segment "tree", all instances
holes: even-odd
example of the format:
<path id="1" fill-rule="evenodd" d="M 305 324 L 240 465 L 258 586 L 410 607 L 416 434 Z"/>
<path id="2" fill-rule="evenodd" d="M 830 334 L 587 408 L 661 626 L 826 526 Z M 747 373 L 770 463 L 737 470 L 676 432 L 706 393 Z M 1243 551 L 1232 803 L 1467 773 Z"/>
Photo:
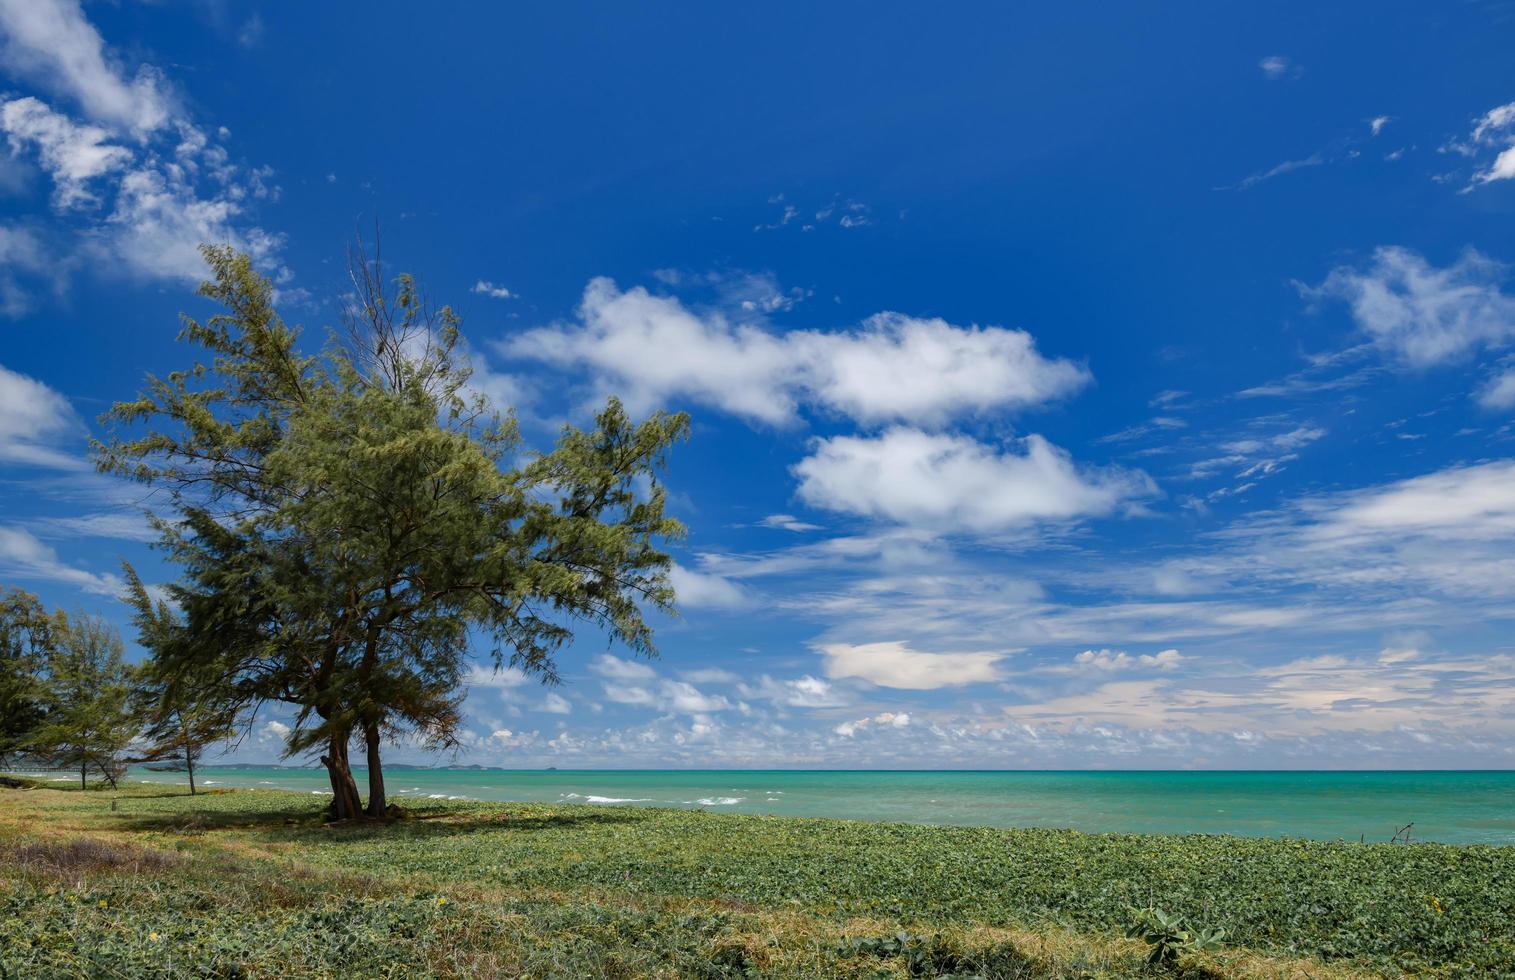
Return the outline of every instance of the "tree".
<path id="1" fill-rule="evenodd" d="M 122 640 L 116 630 L 103 620 L 83 613 L 69 617 L 57 616 L 46 668 L 46 716 L 27 742 L 29 750 L 59 768 L 78 768 L 82 786 L 87 786 L 88 773 L 93 768 L 114 787 L 125 768 L 125 751 L 141 729 L 132 706 L 133 668 L 124 661 Z"/>
<path id="2" fill-rule="evenodd" d="M 16 589 L 0 590 L 0 766 L 26 755 L 36 731 L 46 719 L 47 693 L 44 677 L 56 621 L 54 617 L 46 612 L 35 595 Z"/>
<path id="3" fill-rule="evenodd" d="M 671 611 L 670 560 L 657 543 L 683 530 L 663 514 L 664 494 L 657 478 L 672 443 L 687 436 L 687 417 L 660 413 L 636 425 L 612 399 L 588 432 L 566 427 L 553 452 L 512 467 L 522 448 L 517 425 L 469 392 L 456 319 L 448 308 L 432 311 L 409 276 L 398 276 L 391 292 L 378 263 L 359 256 L 352 265 L 356 294 L 345 343 L 330 342 L 318 356 L 299 355 L 297 337 L 272 308 L 272 286 L 231 249 L 206 247 L 213 278 L 200 292 L 227 309 L 203 324 L 187 318 L 181 338 L 209 350 L 212 361 L 150 382 L 141 399 L 117 405 L 106 418 L 118 431 L 142 421 L 157 426 L 148 435 L 97 445 L 99 465 L 169 489 L 179 519 L 158 524 L 165 548 L 184 574 L 167 588 L 182 614 L 153 649 L 168 675 L 219 679 L 216 699 L 250 716 L 266 701 L 286 701 L 297 708 L 287 753 L 320 752 L 331 779 L 336 817 L 355 817 L 361 808 L 348 757 L 349 742 L 361 738 L 368 762 L 370 816 L 385 816 L 381 745 L 407 734 L 435 747 L 455 744 L 471 635 L 490 639 L 490 659 L 556 681 L 556 655 L 578 622 L 595 626 L 644 655 L 655 652 L 643 606 Z"/>
<path id="4" fill-rule="evenodd" d="M 135 694 L 145 729 L 143 741 L 133 754 L 133 762 L 156 764 L 155 769 L 186 772 L 191 795 L 196 795 L 195 770 L 206 748 L 237 736 L 236 709 L 221 696 L 222 688 L 215 678 L 204 677 L 189 679 L 163 672 L 172 660 L 149 660 L 139 671 Z M 133 569 L 127 567 L 128 600 L 134 608 L 140 643 L 149 650 L 160 650 L 175 632 L 176 620 L 165 602 L 153 599 Z"/>

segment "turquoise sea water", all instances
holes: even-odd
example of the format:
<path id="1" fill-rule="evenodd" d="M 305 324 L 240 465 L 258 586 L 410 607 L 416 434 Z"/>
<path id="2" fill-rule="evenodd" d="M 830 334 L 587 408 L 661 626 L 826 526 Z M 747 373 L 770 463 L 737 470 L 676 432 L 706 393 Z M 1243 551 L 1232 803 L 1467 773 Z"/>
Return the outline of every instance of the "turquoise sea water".
<path id="1" fill-rule="evenodd" d="M 392 798 L 445 798 L 703 808 L 720 811 L 932 824 L 1056 827 L 1095 831 L 1177 834 L 1194 833 L 1386 840 L 1401 826 L 1413 822 L 1413 839 L 1458 843 L 1515 844 L 1515 771 L 1361 772 L 1282 772 L 802 771 L 532 771 L 393 768 L 385 773 Z M 323 770 L 275 767 L 207 768 L 198 775 L 201 785 L 262 787 L 324 793 L 329 787 Z M 132 770 L 131 779 L 183 783 L 182 774 Z"/>

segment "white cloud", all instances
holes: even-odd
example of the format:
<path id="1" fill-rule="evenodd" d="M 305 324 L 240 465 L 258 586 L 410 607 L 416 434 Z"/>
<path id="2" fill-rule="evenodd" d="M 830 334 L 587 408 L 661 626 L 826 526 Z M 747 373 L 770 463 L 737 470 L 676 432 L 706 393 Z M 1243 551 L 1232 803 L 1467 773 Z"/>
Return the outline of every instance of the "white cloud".
<path id="1" fill-rule="evenodd" d="M 207 272 L 197 250 L 202 243 L 229 244 L 245 252 L 281 286 L 291 277 L 276 257 L 282 239 L 244 221 L 250 201 L 276 196 L 268 170 L 236 166 L 219 142 L 230 134 L 221 126 L 214 137 L 197 127 L 164 92 L 158 73 L 147 66 L 130 82 L 107 60 L 99 34 L 84 18 L 79 4 L 53 0 L 0 0 L 0 24 L 9 71 L 78 101 L 91 121 L 83 122 L 31 95 L 0 103 L 0 122 L 14 154 L 31 154 L 53 182 L 53 207 L 79 220 L 60 227 L 53 260 L 46 267 L 34 262 L 29 273 L 50 280 L 58 292 L 68 271 L 82 265 L 107 273 L 198 284 Z M 0 269 L 0 310 L 14 317 L 30 308 L 30 297 L 13 268 Z"/>
<path id="2" fill-rule="evenodd" d="M 1112 651 L 1107 648 L 1098 651 L 1087 650 L 1075 656 L 1074 663 L 1079 666 L 1099 671 L 1121 671 L 1142 668 L 1162 670 L 1170 670 L 1178 666 L 1183 659 L 1178 650 L 1170 649 L 1163 650 L 1155 654 L 1146 654 L 1133 657 L 1124 651 Z"/>
<path id="3" fill-rule="evenodd" d="M 758 323 L 735 321 L 720 312 L 696 314 L 675 298 L 652 295 L 640 286 L 623 292 L 603 277 L 590 282 L 579 309 L 581 324 L 531 330 L 501 346 L 510 355 L 541 360 L 563 367 L 586 366 L 601 387 L 620 392 L 631 406 L 641 410 L 681 396 L 709 404 L 750 420 L 776 425 L 794 423 L 801 403 L 845 414 L 870 425 L 900 418 L 934 425 L 960 414 L 1033 405 L 1070 393 L 1088 382 L 1088 370 L 1072 362 L 1042 358 L 1027 332 L 996 327 L 958 327 L 942 321 L 879 313 L 854 331 L 827 333 L 812 331 L 771 332 Z"/>
<path id="4" fill-rule="evenodd" d="M 708 695 L 701 692 L 690 683 L 682 681 L 665 680 L 660 683 L 660 693 L 669 710 L 685 714 L 699 714 L 724 710 L 731 707 L 731 702 L 722 695 Z"/>
<path id="5" fill-rule="evenodd" d="M 531 677 L 517 667 L 504 667 L 498 670 L 478 664 L 471 666 L 465 678 L 465 686 L 470 689 L 481 689 L 494 690 L 503 694 L 527 684 L 531 681 Z"/>
<path id="6" fill-rule="evenodd" d="M 1258 184 L 1276 177 L 1299 170 L 1323 165 L 1326 161 L 1321 153 L 1314 153 L 1307 157 L 1284 161 L 1265 171 L 1261 171 L 1250 175 L 1236 185 L 1237 190 L 1246 190 Z"/>
<path id="7" fill-rule="evenodd" d="M 572 713 L 572 703 L 558 693 L 548 692 L 538 710 L 548 713 L 566 715 Z"/>
<path id="8" fill-rule="evenodd" d="M 677 714 L 700 715 L 727 710 L 733 707 L 732 702 L 722 695 L 707 695 L 687 681 L 660 679 L 649 669 L 646 675 L 625 671 L 627 667 L 645 667 L 622 660 L 604 654 L 591 669 L 613 681 L 602 684 L 603 695 L 607 700 L 622 704 L 649 708 Z M 617 661 L 614 665 L 602 663 L 607 659 Z"/>
<path id="9" fill-rule="evenodd" d="M 1309 532 L 1318 538 L 1334 540 L 1366 534 L 1403 533 L 1467 536 L 1485 540 L 1496 534 L 1507 535 L 1515 533 L 1515 461 L 1507 460 L 1473 466 L 1455 467 L 1370 490 L 1342 495 L 1322 514 L 1323 520 Z"/>
<path id="10" fill-rule="evenodd" d="M 921 319 L 885 312 L 869 319 L 857 333 L 799 333 L 790 337 L 811 377 L 807 384 L 820 402 L 868 425 L 902 419 L 922 424 L 939 424 L 951 416 L 1041 403 L 1071 393 L 1091 379 L 1085 368 L 1070 361 L 1044 359 L 1036 349 L 1034 339 L 1025 331 L 991 327 L 958 327 L 939 319 Z"/>
<path id="11" fill-rule="evenodd" d="M 669 581 L 676 593 L 676 604 L 681 608 L 702 608 L 735 609 L 744 607 L 750 603 L 750 597 L 740 586 L 721 576 L 693 571 L 677 564 L 669 572 Z"/>
<path id="12" fill-rule="evenodd" d="M 833 732 L 838 735 L 850 738 L 859 731 L 872 727 L 900 729 L 908 727 L 911 721 L 909 713 L 882 712 L 876 715 L 842 723 L 834 727 Z"/>
<path id="13" fill-rule="evenodd" d="M 142 137 L 168 124 L 173 107 L 159 72 L 144 64 L 130 80 L 107 56 L 101 34 L 85 19 L 79 0 L 0 0 L 0 33 L 3 37 L 6 70 L 76 101 L 89 116 Z"/>
<path id="14" fill-rule="evenodd" d="M 83 434 L 83 428 L 65 397 L 41 382 L 0 365 L 0 461 L 60 469 L 81 470 L 89 468 L 84 458 L 60 451 L 55 445 L 67 437 Z"/>
<path id="15" fill-rule="evenodd" d="M 834 678 L 859 678 L 882 687 L 923 690 L 1000 680 L 997 665 L 1006 655 L 998 652 L 956 652 L 940 653 L 915 650 L 899 640 L 864 644 L 828 643 L 817 647 L 824 657 L 827 676 Z"/>
<path id="16" fill-rule="evenodd" d="M 158 541 L 158 532 L 140 512 L 110 512 L 86 514 L 70 517 L 43 518 L 40 523 L 49 529 L 55 529 L 65 534 L 76 536 L 145 542 Z"/>
<path id="17" fill-rule="evenodd" d="M 207 271 L 198 249 L 202 243 L 228 244 L 251 255 L 255 264 L 282 277 L 274 259 L 283 239 L 255 227 L 240 230 L 233 221 L 243 213 L 242 199 L 246 188 L 232 187 L 225 192 L 202 196 L 183 168 L 158 166 L 155 162 L 127 173 L 119 184 L 116 205 L 107 225 L 96 232 L 95 245 L 124 264 L 125 270 L 145 279 L 176 279 L 188 284 L 203 281 Z"/>
<path id="18" fill-rule="evenodd" d="M 1515 407 L 1515 369 L 1505 371 L 1489 380 L 1477 395 L 1477 401 L 1482 407 L 1493 410 L 1501 410 Z"/>
<path id="19" fill-rule="evenodd" d="M 62 210 L 97 204 L 97 198 L 87 187 L 93 179 L 126 167 L 134 156 L 128 148 L 108 142 L 111 133 L 101 127 L 75 123 L 34 98 L 24 97 L 0 104 L 0 126 L 6 134 L 13 154 L 19 154 L 29 145 L 36 148 L 42 166 L 53 176 L 55 187 L 53 197 L 54 205 Z"/>
<path id="20" fill-rule="evenodd" d="M 1303 73 L 1303 69 L 1294 65 L 1289 57 L 1281 55 L 1271 55 L 1260 59 L 1257 65 L 1267 79 L 1274 80 L 1289 78 L 1299 78 Z"/>
<path id="21" fill-rule="evenodd" d="M 617 681 L 643 681 L 657 678 L 657 673 L 653 668 L 644 663 L 622 659 L 610 654 L 602 654 L 589 665 L 590 671 L 602 677 Z"/>
<path id="22" fill-rule="evenodd" d="M 1003 452 L 965 437 L 894 427 L 876 438 L 841 436 L 815 441 L 811 455 L 794 466 L 800 498 L 812 506 L 928 528 L 951 531 L 992 532 L 1040 520 L 1063 520 L 1109 513 L 1125 502 L 1155 493 L 1155 487 L 1145 473 L 1117 469 L 1079 469 L 1067 454 L 1036 434 L 1020 440 L 1025 452 Z"/>
<path id="23" fill-rule="evenodd" d="M 1501 290 L 1508 268 L 1470 248 L 1451 265 L 1438 268 L 1414 251 L 1399 247 L 1379 247 L 1367 268 L 1339 267 L 1318 287 L 1301 287 L 1306 296 L 1318 299 L 1339 299 L 1348 302 L 1355 324 L 1379 344 L 1413 367 L 1425 367 L 1457 359 L 1480 347 L 1503 345 L 1515 332 L 1515 299 Z"/>
<path id="24" fill-rule="evenodd" d="M 820 530 L 820 526 L 802 521 L 792 515 L 786 514 L 773 514 L 765 517 L 758 522 L 759 526 L 796 532 L 804 532 Z"/>
<path id="25" fill-rule="evenodd" d="M 1393 121 L 1393 117 L 1386 115 L 1379 115 L 1369 120 L 1369 126 L 1372 136 L 1378 136 L 1389 123 Z"/>
<path id="26" fill-rule="evenodd" d="M 829 681 L 809 675 L 791 679 L 779 680 L 764 674 L 754 683 L 744 683 L 738 686 L 738 693 L 741 697 L 753 700 L 766 700 L 789 707 L 810 708 L 834 707 L 847 703 L 847 699 Z"/>
<path id="27" fill-rule="evenodd" d="M 1491 109 L 1477 120 L 1471 133 L 1465 141 L 1452 141 L 1441 149 L 1470 157 L 1482 158 L 1485 162 L 1483 168 L 1474 174 L 1472 181 L 1476 184 L 1515 178 L 1515 101 Z M 1494 153 L 1493 160 L 1487 159 L 1490 153 Z"/>
<path id="28" fill-rule="evenodd" d="M 507 288 L 482 279 L 479 279 L 472 288 L 471 292 L 497 299 L 508 299 L 515 298 L 515 294 Z"/>
<path id="29" fill-rule="evenodd" d="M 93 594 L 112 597 L 120 596 L 124 589 L 124 583 L 116 575 L 95 573 L 62 562 L 54 550 L 46 545 L 29 532 L 21 528 L 0 526 L 0 571 L 17 578 L 60 582 Z"/>
<path id="30" fill-rule="evenodd" d="M 706 667 L 680 672 L 682 678 L 695 684 L 737 684 L 740 680 L 739 676 L 722 668 Z"/>

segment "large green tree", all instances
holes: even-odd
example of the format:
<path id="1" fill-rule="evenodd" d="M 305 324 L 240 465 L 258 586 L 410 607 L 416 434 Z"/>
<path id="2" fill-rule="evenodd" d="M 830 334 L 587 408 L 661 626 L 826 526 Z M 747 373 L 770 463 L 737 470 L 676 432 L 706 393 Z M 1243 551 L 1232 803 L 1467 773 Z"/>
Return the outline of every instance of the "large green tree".
<path id="1" fill-rule="evenodd" d="M 658 545 L 683 529 L 665 515 L 659 474 L 670 445 L 687 434 L 687 418 L 659 413 L 638 424 L 612 399 L 587 431 L 566 427 L 552 452 L 525 458 L 516 424 L 469 391 L 456 320 L 449 309 L 431 310 L 409 276 L 386 282 L 377 261 L 355 260 L 347 330 L 316 354 L 300 354 L 297 333 L 276 314 L 271 284 L 230 248 L 206 247 L 212 278 L 200 292 L 226 309 L 203 323 L 187 318 L 181 338 L 208 351 L 210 361 L 153 379 L 140 398 L 111 410 L 112 438 L 97 448 L 100 467 L 168 489 L 176 519 L 159 523 L 164 547 L 184 572 L 168 589 L 181 614 L 146 642 L 167 676 L 215 685 L 214 700 L 248 719 L 267 701 L 289 702 L 297 711 L 287 753 L 319 752 L 331 778 L 336 816 L 356 816 L 360 803 L 348 756 L 350 742 L 362 742 L 368 764 L 370 816 L 386 813 L 380 746 L 402 734 L 435 746 L 455 744 L 471 639 L 487 641 L 489 659 L 556 681 L 556 655 L 578 624 L 590 624 L 642 654 L 654 652 L 644 607 L 672 610 L 669 558 Z"/>

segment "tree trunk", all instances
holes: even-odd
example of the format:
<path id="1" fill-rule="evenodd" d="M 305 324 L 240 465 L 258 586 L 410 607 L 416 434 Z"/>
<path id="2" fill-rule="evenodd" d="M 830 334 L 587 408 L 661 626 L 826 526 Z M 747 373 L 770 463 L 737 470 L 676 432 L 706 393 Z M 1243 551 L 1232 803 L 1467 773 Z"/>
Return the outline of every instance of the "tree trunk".
<path id="1" fill-rule="evenodd" d="M 333 792 L 333 817 L 338 820 L 355 819 L 362 813 L 361 801 L 348 762 L 347 734 L 331 737 L 329 744 L 329 755 L 322 756 L 320 761 L 328 770 Z"/>
<path id="2" fill-rule="evenodd" d="M 370 817 L 376 819 L 384 819 L 387 815 L 387 801 L 384 784 L 380 754 L 380 732 L 377 724 L 370 722 L 365 727 L 369 789 L 369 800 L 367 812 Z"/>
<path id="3" fill-rule="evenodd" d="M 87 760 L 81 759 L 81 789 L 87 789 Z"/>
<path id="4" fill-rule="evenodd" d="M 194 778 L 194 753 L 187 743 L 185 752 L 186 758 L 186 769 L 188 777 L 190 791 L 192 796 L 196 795 L 196 790 Z"/>

